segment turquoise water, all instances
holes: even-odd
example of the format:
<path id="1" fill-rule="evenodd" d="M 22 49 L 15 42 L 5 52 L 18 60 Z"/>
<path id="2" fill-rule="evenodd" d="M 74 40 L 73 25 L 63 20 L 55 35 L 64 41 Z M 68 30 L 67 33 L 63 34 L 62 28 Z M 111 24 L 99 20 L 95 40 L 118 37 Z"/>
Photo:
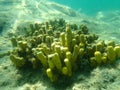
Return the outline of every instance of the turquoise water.
<path id="1" fill-rule="evenodd" d="M 120 8 L 120 0 L 52 0 L 50 1 L 54 1 L 58 3 L 66 5 L 76 10 L 81 11 L 89 15 L 95 14 L 100 11 L 108 11 L 119 10 Z"/>

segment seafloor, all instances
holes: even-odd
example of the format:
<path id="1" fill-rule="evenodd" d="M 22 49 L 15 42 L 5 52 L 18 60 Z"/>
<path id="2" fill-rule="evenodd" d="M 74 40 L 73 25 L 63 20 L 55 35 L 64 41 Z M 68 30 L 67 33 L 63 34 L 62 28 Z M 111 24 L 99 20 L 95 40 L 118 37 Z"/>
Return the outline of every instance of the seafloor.
<path id="1" fill-rule="evenodd" d="M 99 39 L 103 40 L 106 42 L 110 41 L 108 40 L 114 40 L 118 45 L 120 42 L 120 15 L 120 11 L 118 10 L 115 11 L 99 12 L 94 16 L 88 16 L 82 13 L 78 12 L 75 11 L 68 7 L 51 2 L 45 2 L 47 3 L 41 2 L 34 2 L 31 0 L 31 2 L 28 0 L 22 2 L 18 0 L 18 1 L 14 2 L 14 3 L 10 0 L 10 2 L 9 3 L 2 1 L 0 3 L 0 12 L 1 10 L 0 19 L 0 90 L 120 90 L 120 60 L 116 60 L 116 61 L 113 65 L 109 65 L 95 68 L 90 72 L 85 72 L 81 71 L 80 73 L 76 73 L 68 82 L 64 82 L 64 81 L 57 84 L 55 84 L 51 83 L 49 79 L 45 77 L 44 78 L 44 73 L 38 70 L 37 71 L 29 70 L 19 70 L 15 68 L 9 58 L 9 54 L 8 52 L 13 49 L 10 40 L 10 34 L 11 32 L 15 34 L 17 30 L 21 30 L 21 28 L 28 25 L 29 23 L 34 22 L 42 22 L 47 20 L 52 19 L 64 18 L 67 22 L 71 23 L 82 24 L 86 24 L 88 27 L 91 33 L 95 33 L 95 34 L 99 35 Z M 6 4 L 6 6 L 3 5 Z"/>

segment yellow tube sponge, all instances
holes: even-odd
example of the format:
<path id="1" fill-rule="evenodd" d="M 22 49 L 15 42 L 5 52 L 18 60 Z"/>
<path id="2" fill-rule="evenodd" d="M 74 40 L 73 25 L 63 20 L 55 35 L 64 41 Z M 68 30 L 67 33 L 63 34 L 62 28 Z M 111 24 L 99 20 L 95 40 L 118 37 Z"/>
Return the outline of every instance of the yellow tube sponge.
<path id="1" fill-rule="evenodd" d="M 31 30 L 30 35 L 32 35 L 35 30 L 35 29 L 33 25 L 34 24 L 30 24 L 30 28 Z"/>
<path id="2" fill-rule="evenodd" d="M 54 58 L 53 58 L 55 66 L 59 71 L 62 71 L 62 64 L 59 56 L 58 53 L 54 53 Z"/>
<path id="3" fill-rule="evenodd" d="M 53 34 L 52 26 L 48 31 L 47 29 L 47 34 L 50 36 L 54 35 Z"/>
<path id="4" fill-rule="evenodd" d="M 106 56 L 102 56 L 102 58 L 101 58 L 103 63 L 106 64 L 107 62 L 107 57 Z"/>
<path id="5" fill-rule="evenodd" d="M 63 31 L 60 35 L 60 39 L 62 46 L 65 46 L 65 33 Z"/>
<path id="6" fill-rule="evenodd" d="M 61 60 L 65 58 L 66 57 L 66 53 L 68 50 L 69 52 L 68 47 L 61 47 L 61 57 L 62 55 Z"/>
<path id="7" fill-rule="evenodd" d="M 46 71 L 47 76 L 49 77 L 52 82 L 55 82 L 57 79 L 56 74 L 55 76 L 50 68 L 49 67 Z"/>
<path id="8" fill-rule="evenodd" d="M 72 55 L 70 51 L 67 51 L 66 54 L 66 59 L 67 57 L 70 61 L 71 63 Z"/>
<path id="9" fill-rule="evenodd" d="M 85 48 L 85 44 L 83 43 L 79 43 L 79 47 L 81 48 Z"/>
<path id="10" fill-rule="evenodd" d="M 60 58 L 62 57 L 61 50 L 61 46 L 59 45 L 55 45 L 55 52 L 59 54 Z"/>
<path id="11" fill-rule="evenodd" d="M 84 54 L 85 51 L 84 48 L 80 48 L 79 51 L 79 58 L 82 58 Z"/>
<path id="12" fill-rule="evenodd" d="M 72 61 L 75 62 L 76 61 L 79 54 L 79 47 L 80 46 L 76 45 L 75 44 L 72 56 Z"/>
<path id="13" fill-rule="evenodd" d="M 80 38 L 79 34 L 77 34 L 75 35 L 76 43 L 77 44 L 81 43 L 80 42 Z"/>
<path id="14" fill-rule="evenodd" d="M 84 34 L 80 34 L 80 43 L 86 44 L 84 43 L 86 43 L 86 39 Z"/>
<path id="15" fill-rule="evenodd" d="M 37 62 L 35 58 L 31 58 L 30 60 L 32 64 L 33 68 L 33 69 L 37 69 L 38 65 L 37 66 Z"/>
<path id="16" fill-rule="evenodd" d="M 100 65 L 102 61 L 102 55 L 100 51 L 95 51 L 94 55 L 96 60 L 97 64 Z"/>
<path id="17" fill-rule="evenodd" d="M 25 41 L 18 41 L 18 44 L 20 48 L 25 49 L 28 47 L 27 44 L 27 42 Z"/>
<path id="18" fill-rule="evenodd" d="M 109 46 L 113 46 L 114 47 L 115 45 L 115 41 L 108 41 L 107 45 Z"/>
<path id="19" fill-rule="evenodd" d="M 49 56 L 48 54 L 48 63 L 49 67 L 51 70 L 55 69 L 54 61 L 53 60 L 54 54 L 50 54 Z"/>
<path id="20" fill-rule="evenodd" d="M 12 54 L 10 55 L 10 59 L 17 67 L 21 67 L 25 65 L 25 61 L 23 57 L 18 57 Z"/>
<path id="21" fill-rule="evenodd" d="M 50 48 L 43 44 L 42 48 L 43 48 L 42 52 L 43 52 L 45 56 L 46 54 L 46 56 L 51 53 L 51 52 Z"/>
<path id="22" fill-rule="evenodd" d="M 71 53 L 72 51 L 73 53 L 74 47 L 76 44 L 76 39 L 73 38 L 72 41 L 71 46 L 71 51 L 72 49 Z"/>
<path id="23" fill-rule="evenodd" d="M 65 58 L 64 61 L 66 66 L 68 70 L 68 76 L 71 76 L 72 74 L 72 67 L 69 59 L 67 58 Z"/>
<path id="24" fill-rule="evenodd" d="M 37 56 L 37 57 L 40 61 L 44 67 L 47 67 L 47 58 L 41 51 L 39 52 L 38 52 L 36 56 Z"/>
<path id="25" fill-rule="evenodd" d="M 46 43 L 48 47 L 50 47 L 53 41 L 53 40 L 52 36 L 46 36 Z"/>
<path id="26" fill-rule="evenodd" d="M 62 73 L 65 75 L 68 75 L 68 68 L 67 67 L 63 67 L 62 69 Z"/>
<path id="27" fill-rule="evenodd" d="M 39 23 L 35 23 L 35 30 L 39 30 Z"/>
<path id="28" fill-rule="evenodd" d="M 11 40 L 12 46 L 15 47 L 17 46 L 17 41 L 15 37 L 12 37 Z"/>
<path id="29" fill-rule="evenodd" d="M 66 44 L 69 50 L 69 51 L 73 51 L 71 50 L 72 48 L 71 49 L 72 39 L 72 32 L 69 24 L 67 24 L 66 27 Z"/>
<path id="30" fill-rule="evenodd" d="M 48 63 L 50 68 L 53 69 L 54 69 L 56 66 L 57 70 L 62 71 L 62 64 L 59 56 L 58 53 L 56 53 L 48 55 Z"/>
<path id="31" fill-rule="evenodd" d="M 96 51 L 98 51 L 102 52 L 104 48 L 103 43 L 102 42 L 98 42 L 96 45 Z"/>
<path id="32" fill-rule="evenodd" d="M 95 57 L 91 57 L 90 59 L 90 63 L 92 67 L 96 67 L 97 65 L 96 58 Z"/>
<path id="33" fill-rule="evenodd" d="M 108 59 L 108 63 L 113 63 L 115 61 L 116 57 L 116 56 L 113 46 L 107 46 L 107 53 Z"/>
<path id="34" fill-rule="evenodd" d="M 119 58 L 120 58 L 120 46 L 115 46 L 114 48 L 115 54 L 116 52 L 116 57 Z"/>

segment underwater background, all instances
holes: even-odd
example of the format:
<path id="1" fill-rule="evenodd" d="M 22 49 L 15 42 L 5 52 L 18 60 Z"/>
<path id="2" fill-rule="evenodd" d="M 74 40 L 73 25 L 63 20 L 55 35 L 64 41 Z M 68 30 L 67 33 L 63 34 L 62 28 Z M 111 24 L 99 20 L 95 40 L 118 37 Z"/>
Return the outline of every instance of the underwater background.
<path id="1" fill-rule="evenodd" d="M 18 37 L 25 34 L 24 29 L 25 28 L 30 29 L 30 24 L 40 23 L 45 22 L 51 20 L 59 19 L 63 18 L 67 23 L 79 25 L 84 24 L 88 27 L 90 33 L 93 33 L 99 36 L 98 41 L 102 40 L 106 43 L 107 43 L 112 40 L 116 43 L 114 44 L 119 46 L 120 42 L 120 1 L 118 0 L 0 0 L 0 90 L 120 90 L 120 60 L 118 59 L 113 63 L 115 64 L 110 64 L 97 67 L 88 72 L 86 71 L 87 67 L 85 67 L 85 71 L 76 72 L 72 77 L 71 79 L 66 79 L 68 80 L 67 82 L 65 78 L 60 78 L 60 82 L 58 83 L 53 83 L 49 80 L 44 71 L 44 69 L 42 70 L 30 70 L 29 68 L 20 70 L 14 66 L 11 60 L 10 59 L 10 52 L 15 49 L 12 45 L 11 40 L 12 36 Z"/>
<path id="2" fill-rule="evenodd" d="M 77 11 L 80 11 L 88 15 L 93 15 L 100 11 L 108 11 L 119 10 L 120 8 L 120 1 L 116 0 L 118 1 L 108 0 L 100 0 L 102 1 L 96 0 L 90 0 L 92 1 L 88 0 L 78 0 L 80 1 L 76 0 L 52 0 L 50 1 L 54 1 L 61 4 L 66 5 Z"/>

